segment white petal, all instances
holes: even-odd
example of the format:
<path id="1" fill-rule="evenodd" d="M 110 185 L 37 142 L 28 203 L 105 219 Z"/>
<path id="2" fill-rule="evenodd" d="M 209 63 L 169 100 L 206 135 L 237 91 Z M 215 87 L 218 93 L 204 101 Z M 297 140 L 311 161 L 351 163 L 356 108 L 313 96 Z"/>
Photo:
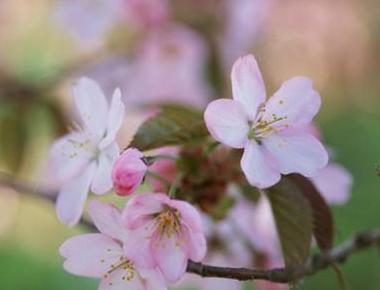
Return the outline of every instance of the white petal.
<path id="1" fill-rule="evenodd" d="M 327 165 L 328 159 L 328 154 L 322 144 L 315 137 L 308 134 L 296 134 L 292 135 L 280 134 L 273 134 L 262 141 L 264 145 L 270 153 L 276 160 L 279 171 L 283 174 L 295 173 L 299 173 L 310 178 L 315 175 L 323 168 Z"/>
<path id="2" fill-rule="evenodd" d="M 253 55 L 249 55 L 240 58 L 234 63 L 231 75 L 232 85 L 233 99 L 240 102 L 244 107 L 248 115 L 250 120 L 253 121 L 256 117 L 259 106 L 265 101 L 266 95 L 265 88 L 261 73 L 259 69 L 258 65 Z"/>
<path id="3" fill-rule="evenodd" d="M 158 268 L 153 268 L 155 269 L 139 269 L 139 272 L 141 276 L 145 281 L 145 289 L 148 290 L 167 290 L 166 282 L 161 272 Z"/>
<path id="4" fill-rule="evenodd" d="M 121 214 L 118 208 L 113 205 L 105 203 L 95 200 L 89 204 L 89 213 L 93 222 L 100 232 L 111 237 L 120 241 L 126 241 L 127 237 L 127 231 L 122 222 L 121 218 Z"/>
<path id="5" fill-rule="evenodd" d="M 101 141 L 99 145 L 99 149 L 101 150 L 106 147 L 116 139 L 116 136 L 121 126 L 124 119 L 125 108 L 124 104 L 121 99 L 121 93 L 120 89 L 116 89 L 114 92 L 110 108 L 108 114 L 107 126 L 106 130 L 106 134 L 105 138 Z"/>
<path id="6" fill-rule="evenodd" d="M 94 140 L 100 140 L 105 133 L 107 123 L 108 111 L 108 104 L 106 98 L 103 93 L 99 85 L 94 81 L 90 79 L 83 77 L 78 82 L 73 88 L 74 99 L 76 106 L 84 125 L 88 132 L 90 132 Z"/>
<path id="7" fill-rule="evenodd" d="M 70 179 L 76 177 L 88 164 L 93 156 L 90 151 L 86 150 L 85 151 L 85 147 L 79 144 L 87 144 L 89 141 L 88 137 L 84 134 L 76 132 L 73 132 L 55 141 L 50 150 L 49 155 L 49 172 L 50 178 L 54 180 L 54 182 L 59 183 L 66 182 Z"/>
<path id="8" fill-rule="evenodd" d="M 220 99 L 214 101 L 209 104 L 204 114 L 204 117 L 206 125 L 213 138 L 224 144 L 234 148 L 243 148 L 247 140 L 247 136 L 249 129 L 247 115 L 241 103 L 228 99 Z"/>
<path id="9" fill-rule="evenodd" d="M 270 156 L 265 152 L 265 148 L 263 148 L 255 142 L 251 141 L 245 146 L 243 155 L 241 161 L 241 166 L 244 173 L 249 183 L 254 186 L 260 188 L 266 188 L 271 186 L 275 184 L 280 180 L 281 176 L 278 170 L 276 170 L 274 162 Z"/>
<path id="10" fill-rule="evenodd" d="M 109 146 L 104 152 L 100 153 L 99 157 L 97 161 L 97 166 L 96 171 L 91 187 L 92 192 L 96 194 L 103 194 L 110 190 L 113 184 L 112 181 L 112 168 L 114 163 L 119 155 L 119 146 L 115 143 Z"/>
<path id="11" fill-rule="evenodd" d="M 59 220 L 65 224 L 69 226 L 74 226 L 79 220 L 82 214 L 84 206 L 88 193 L 91 181 L 94 175 L 96 166 L 93 161 L 84 172 L 80 175 L 64 185 L 60 191 L 58 197 L 56 205 L 56 209 Z"/>
<path id="12" fill-rule="evenodd" d="M 82 276 L 100 278 L 111 269 L 111 265 L 114 265 L 120 262 L 120 258 L 123 254 L 121 246 L 111 238 L 101 234 L 85 234 L 70 238 L 63 243 L 59 250 L 60 254 L 66 259 L 64 266 L 65 270 L 73 274 Z"/>
<path id="13" fill-rule="evenodd" d="M 319 110 L 321 103 L 320 95 L 313 89 L 313 85 L 310 79 L 303 77 L 295 77 L 283 83 L 279 90 L 269 99 L 266 105 L 263 119 L 270 121 L 276 118 L 286 118 L 281 121 L 274 123 L 277 126 L 282 126 L 286 125 L 299 127 L 310 123 Z"/>

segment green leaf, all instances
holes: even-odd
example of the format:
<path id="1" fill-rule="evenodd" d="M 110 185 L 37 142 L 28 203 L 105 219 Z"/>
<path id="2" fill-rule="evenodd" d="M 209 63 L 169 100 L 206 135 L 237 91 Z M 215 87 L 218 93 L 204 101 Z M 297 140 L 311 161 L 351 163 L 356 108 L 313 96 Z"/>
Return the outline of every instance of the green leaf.
<path id="1" fill-rule="evenodd" d="M 330 209 L 328 205 L 322 196 L 318 191 L 314 185 L 310 180 L 303 176 L 298 174 L 293 174 L 284 178 L 288 178 L 295 182 L 309 202 L 311 206 L 313 214 L 313 230 L 314 236 L 320 249 L 325 251 L 331 249 L 333 245 L 334 229 L 334 225 L 333 216 Z"/>
<path id="2" fill-rule="evenodd" d="M 207 137 L 208 133 L 203 120 L 203 116 L 201 112 L 190 108 L 179 105 L 164 105 L 158 114 L 144 122 L 135 135 L 130 146 L 135 147 L 142 151 L 154 149 L 165 146 L 180 145 L 199 142 Z"/>
<path id="3" fill-rule="evenodd" d="M 313 230 L 313 216 L 311 207 L 307 199 L 297 185 L 288 178 L 283 178 L 280 182 L 266 191 L 271 204 L 272 209 L 279 237 L 285 263 L 287 267 L 293 267 L 300 266 L 304 264 L 309 255 L 310 248 Z"/>

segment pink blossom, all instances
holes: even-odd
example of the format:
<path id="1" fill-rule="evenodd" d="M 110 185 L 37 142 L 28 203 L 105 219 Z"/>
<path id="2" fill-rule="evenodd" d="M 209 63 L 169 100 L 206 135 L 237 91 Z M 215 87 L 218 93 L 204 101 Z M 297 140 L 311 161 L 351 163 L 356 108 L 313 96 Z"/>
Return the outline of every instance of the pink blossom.
<path id="1" fill-rule="evenodd" d="M 125 196 L 133 193 L 142 182 L 148 167 L 142 158 L 144 157 L 143 153 L 137 149 L 133 148 L 129 148 L 124 152 L 122 154 L 115 163 L 113 168 L 112 175 L 113 183 L 115 191 L 118 195 Z"/>
<path id="2" fill-rule="evenodd" d="M 137 27 L 142 27 L 140 28 L 158 26 L 164 23 L 168 20 L 169 16 L 169 5 L 168 0 L 122 0 L 124 5 L 125 18 L 128 22 L 133 24 Z"/>
<path id="3" fill-rule="evenodd" d="M 283 83 L 280 89 L 265 103 L 266 94 L 262 77 L 255 59 L 251 54 L 237 60 L 233 67 L 231 76 L 232 84 L 233 100 L 227 99 L 219 99 L 210 103 L 205 112 L 205 122 L 212 136 L 220 142 L 234 148 L 244 148 L 241 164 L 242 169 L 251 185 L 261 188 L 270 187 L 280 180 L 281 174 L 298 173 L 308 177 L 314 176 L 328 163 L 328 154 L 320 141 L 305 131 L 304 127 L 310 124 L 319 109 L 321 102 L 319 94 L 313 89 L 311 80 L 304 77 L 295 77 Z"/>
<path id="4" fill-rule="evenodd" d="M 220 45 L 225 67 L 229 69 L 235 59 L 239 56 L 249 53 L 253 47 L 269 11 L 269 7 L 272 1 L 270 0 L 225 0 L 226 9 L 226 13 L 224 26 L 225 26 L 223 37 L 221 38 Z"/>
<path id="5" fill-rule="evenodd" d="M 343 204 L 347 202 L 349 198 L 352 185 L 352 177 L 350 173 L 342 166 L 338 164 L 334 163 L 330 163 L 324 168 L 315 176 L 311 178 L 312 181 L 317 188 L 329 204 Z"/>
<path id="6" fill-rule="evenodd" d="M 152 171 L 157 173 L 164 178 L 170 182 L 174 182 L 178 169 L 175 160 L 167 159 L 161 159 L 154 162 L 150 167 Z M 161 148 L 155 152 L 158 155 L 169 155 L 174 156 L 178 155 L 178 147 L 165 147 Z M 154 191 L 158 192 L 166 190 L 165 189 L 162 182 L 154 178 L 150 178 L 150 183 Z"/>
<path id="7" fill-rule="evenodd" d="M 81 120 L 81 127 L 56 141 L 53 145 L 50 152 L 50 177 L 59 184 L 63 184 L 59 192 L 56 206 L 58 217 L 62 222 L 70 226 L 75 225 L 80 219 L 89 190 L 97 194 L 104 194 L 112 188 L 112 182 L 111 173 L 113 164 L 119 155 L 119 148 L 115 140 L 118 131 L 122 123 L 124 116 L 124 106 L 121 100 L 121 94 L 120 90 L 116 89 L 113 95 L 112 101 L 109 105 L 106 99 L 98 84 L 91 80 L 86 78 L 81 78 L 73 89 L 73 93 L 75 104 Z"/>
<path id="8" fill-rule="evenodd" d="M 111 29 L 121 16 L 119 12 L 120 10 L 121 0 L 101 0 L 97 1 L 89 0 L 58 0 L 54 12 L 54 20 L 74 37 L 81 41 L 82 44 L 89 45 L 95 45 L 101 43 L 102 40 L 105 34 L 111 30 Z"/>
<path id="9" fill-rule="evenodd" d="M 169 282 L 173 283 L 179 280 L 185 272 L 188 258 L 194 261 L 201 261 L 204 257 L 206 253 L 206 241 L 202 228 L 200 216 L 196 209 L 188 203 L 183 201 L 171 199 L 166 195 L 161 193 L 149 193 L 136 196 L 129 201 L 123 213 L 123 219 L 130 231 L 130 238 L 124 248 L 126 255 L 143 267 L 158 267 Z"/>
<path id="10" fill-rule="evenodd" d="M 90 214 L 93 221 L 100 233 L 85 234 L 73 237 L 64 242 L 60 248 L 60 253 L 65 259 L 64 266 L 65 270 L 75 275 L 102 279 L 98 290 L 121 290 L 128 289 L 139 290 L 166 289 L 164 280 L 160 272 L 156 269 L 146 269 L 138 268 L 134 262 L 123 251 L 123 245 L 128 238 L 128 230 L 122 225 L 121 216 L 119 210 L 111 205 L 95 201 L 90 204 Z"/>
<path id="11" fill-rule="evenodd" d="M 135 62 L 131 65 L 129 77 L 126 82 L 127 91 L 125 100 L 133 105 L 150 104 L 155 104 L 165 102 L 177 102 L 199 107 L 204 105 L 207 97 L 209 93 L 207 84 L 204 77 L 204 70 L 206 58 L 206 49 L 205 44 L 201 38 L 193 31 L 184 27 L 176 26 L 169 26 L 164 29 L 153 32 L 147 37 L 137 55 Z"/>

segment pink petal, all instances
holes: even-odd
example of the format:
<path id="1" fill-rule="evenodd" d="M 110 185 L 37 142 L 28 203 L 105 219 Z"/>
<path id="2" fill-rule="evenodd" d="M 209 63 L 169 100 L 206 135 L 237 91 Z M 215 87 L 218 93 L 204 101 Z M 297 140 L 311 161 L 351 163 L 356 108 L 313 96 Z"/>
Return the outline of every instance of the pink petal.
<path id="1" fill-rule="evenodd" d="M 118 208 L 110 204 L 108 204 L 95 200 L 89 204 L 89 212 L 91 219 L 100 232 L 104 234 L 120 241 L 126 241 L 128 235 L 126 229 L 123 225 L 121 218 L 121 214 Z"/>
<path id="2" fill-rule="evenodd" d="M 343 167 L 337 164 L 330 164 L 321 170 L 320 170 L 318 174 L 311 179 L 317 188 L 324 197 L 328 203 L 333 204 L 342 204 L 346 203 L 349 198 L 352 185 L 352 177 L 350 173 Z"/>
<path id="3" fill-rule="evenodd" d="M 54 182 L 59 183 L 67 182 L 70 179 L 75 177 L 82 172 L 84 168 L 88 165 L 92 156 L 90 152 L 86 150 L 84 150 L 83 146 L 77 146 L 74 144 L 82 144 L 87 142 L 88 138 L 85 134 L 73 132 L 55 141 L 50 150 L 49 155 L 49 173 Z"/>
<path id="4" fill-rule="evenodd" d="M 150 269 L 142 269 L 144 268 L 139 269 L 140 276 L 145 280 L 145 284 L 146 290 L 167 290 L 167 287 L 166 282 L 161 272 L 158 268 Z"/>
<path id="5" fill-rule="evenodd" d="M 146 290 L 144 281 L 136 270 L 137 269 L 123 269 L 123 267 L 120 267 L 115 270 L 102 279 L 98 289 L 101 290 L 130 290 L 128 289 L 135 290 Z"/>
<path id="6" fill-rule="evenodd" d="M 88 193 L 91 181 L 95 173 L 96 166 L 93 161 L 84 172 L 79 176 L 64 185 L 60 191 L 58 197 L 56 205 L 56 209 L 59 220 L 65 224 L 69 226 L 74 226 L 79 220 L 82 214 L 84 206 Z"/>
<path id="7" fill-rule="evenodd" d="M 249 183 L 254 186 L 260 188 L 266 188 L 271 186 L 275 184 L 280 180 L 281 176 L 278 170 L 275 169 L 275 165 L 272 159 L 261 145 L 258 145 L 255 141 L 251 141 L 246 144 L 244 151 L 241 161 L 241 166 L 244 173 Z"/>
<path id="8" fill-rule="evenodd" d="M 243 148 L 247 140 L 247 135 L 249 130 L 248 119 L 247 115 L 241 103 L 228 99 L 220 99 L 209 103 L 205 112 L 204 117 L 206 125 L 213 138 L 222 143 L 234 148 Z"/>
<path id="9" fill-rule="evenodd" d="M 312 120 L 319 110 L 321 103 L 320 95 L 314 90 L 312 82 L 309 78 L 301 77 L 295 77 L 283 83 L 279 90 L 269 99 L 266 105 L 263 119 L 269 121 L 273 120 L 274 117 L 281 118 L 285 118 L 284 120 L 274 123 L 276 127 L 287 126 L 295 126 L 297 127 L 309 124 Z"/>
<path id="10" fill-rule="evenodd" d="M 145 268 L 151 268 L 156 265 L 151 248 L 152 238 L 156 225 L 154 220 L 153 220 L 134 230 L 129 231 L 129 235 L 127 240 L 124 245 L 124 251 L 125 255 L 134 262 L 137 266 Z"/>
<path id="11" fill-rule="evenodd" d="M 106 128 L 108 111 L 108 104 L 106 99 L 101 89 L 98 84 L 94 81 L 88 78 L 82 77 L 78 82 L 73 88 L 73 92 L 75 104 L 78 111 L 85 127 L 91 134 L 94 140 L 100 140 L 103 136 L 105 132 Z"/>
<path id="12" fill-rule="evenodd" d="M 164 276 L 169 282 L 174 283 L 178 281 L 184 274 L 186 270 L 188 256 L 187 255 L 185 245 L 185 241 L 179 239 L 175 234 L 170 237 L 164 236 L 160 236 L 156 235 L 156 236 L 152 238 L 152 253 L 158 266 L 161 270 Z"/>
<path id="13" fill-rule="evenodd" d="M 111 189 L 113 184 L 111 175 L 114 162 L 115 162 L 119 155 L 119 148 L 117 144 L 113 142 L 107 149 L 100 153 L 98 159 L 96 172 L 91 186 L 91 190 L 96 194 L 103 194 Z"/>
<path id="14" fill-rule="evenodd" d="M 265 101 L 266 95 L 265 88 L 261 73 L 259 69 L 258 65 L 253 55 L 248 55 L 238 59 L 233 66 L 231 75 L 232 85 L 233 99 L 241 103 L 248 115 L 250 120 L 253 121 L 256 117 L 258 110 L 259 106 Z"/>
<path id="15" fill-rule="evenodd" d="M 184 201 L 178 200 L 170 200 L 170 201 L 169 205 L 174 208 L 175 208 L 179 211 L 181 219 L 182 224 L 183 223 L 193 231 L 196 231 L 203 232 L 203 227 L 201 218 L 200 214 L 196 208 L 189 203 Z"/>
<path id="16" fill-rule="evenodd" d="M 322 144 L 315 137 L 308 134 L 296 134 L 292 135 L 282 134 L 273 134 L 262 141 L 265 147 L 276 160 L 278 169 L 282 174 L 299 173 L 305 176 L 310 177 L 315 176 L 321 169 L 327 165 L 328 159 L 328 154 Z"/>
<path id="17" fill-rule="evenodd" d="M 122 255 L 122 250 L 119 244 L 107 236 L 100 234 L 86 234 L 73 237 L 65 241 L 59 249 L 60 254 L 66 259 L 64 266 L 65 270 L 73 274 L 81 276 L 100 278 L 111 268 L 111 265 L 119 262 Z"/>
<path id="18" fill-rule="evenodd" d="M 189 228 L 185 225 L 182 225 L 182 238 L 187 249 L 187 254 L 188 258 L 196 262 L 199 262 L 205 258 L 207 249 L 207 245 L 204 233 L 202 232 L 194 231 Z"/>
<path id="19" fill-rule="evenodd" d="M 106 134 L 105 138 L 101 141 L 99 145 L 99 149 L 101 150 L 105 148 L 110 144 L 115 141 L 118 132 L 121 126 L 124 119 L 125 108 L 124 104 L 121 99 L 121 92 L 118 88 L 114 92 L 111 103 L 107 118 L 107 123 Z"/>
<path id="20" fill-rule="evenodd" d="M 161 193 L 148 193 L 144 194 L 140 194 L 132 198 L 128 201 L 127 205 L 122 214 L 123 221 L 126 223 L 128 228 L 132 230 L 142 226 L 153 219 L 152 215 L 161 212 L 163 209 L 163 205 L 169 202 L 170 198 L 166 195 Z"/>

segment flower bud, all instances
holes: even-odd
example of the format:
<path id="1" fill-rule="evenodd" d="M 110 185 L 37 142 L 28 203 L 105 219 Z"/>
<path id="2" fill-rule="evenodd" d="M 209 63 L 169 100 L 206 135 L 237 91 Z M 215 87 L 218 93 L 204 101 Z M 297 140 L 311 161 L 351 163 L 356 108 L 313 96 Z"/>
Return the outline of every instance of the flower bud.
<path id="1" fill-rule="evenodd" d="M 147 166 L 142 159 L 144 156 L 140 151 L 134 148 L 130 148 L 123 152 L 115 163 L 113 168 L 112 175 L 113 182 L 114 188 L 117 194 L 121 196 L 126 196 L 134 192 L 141 183 L 144 177 L 147 170 Z"/>

